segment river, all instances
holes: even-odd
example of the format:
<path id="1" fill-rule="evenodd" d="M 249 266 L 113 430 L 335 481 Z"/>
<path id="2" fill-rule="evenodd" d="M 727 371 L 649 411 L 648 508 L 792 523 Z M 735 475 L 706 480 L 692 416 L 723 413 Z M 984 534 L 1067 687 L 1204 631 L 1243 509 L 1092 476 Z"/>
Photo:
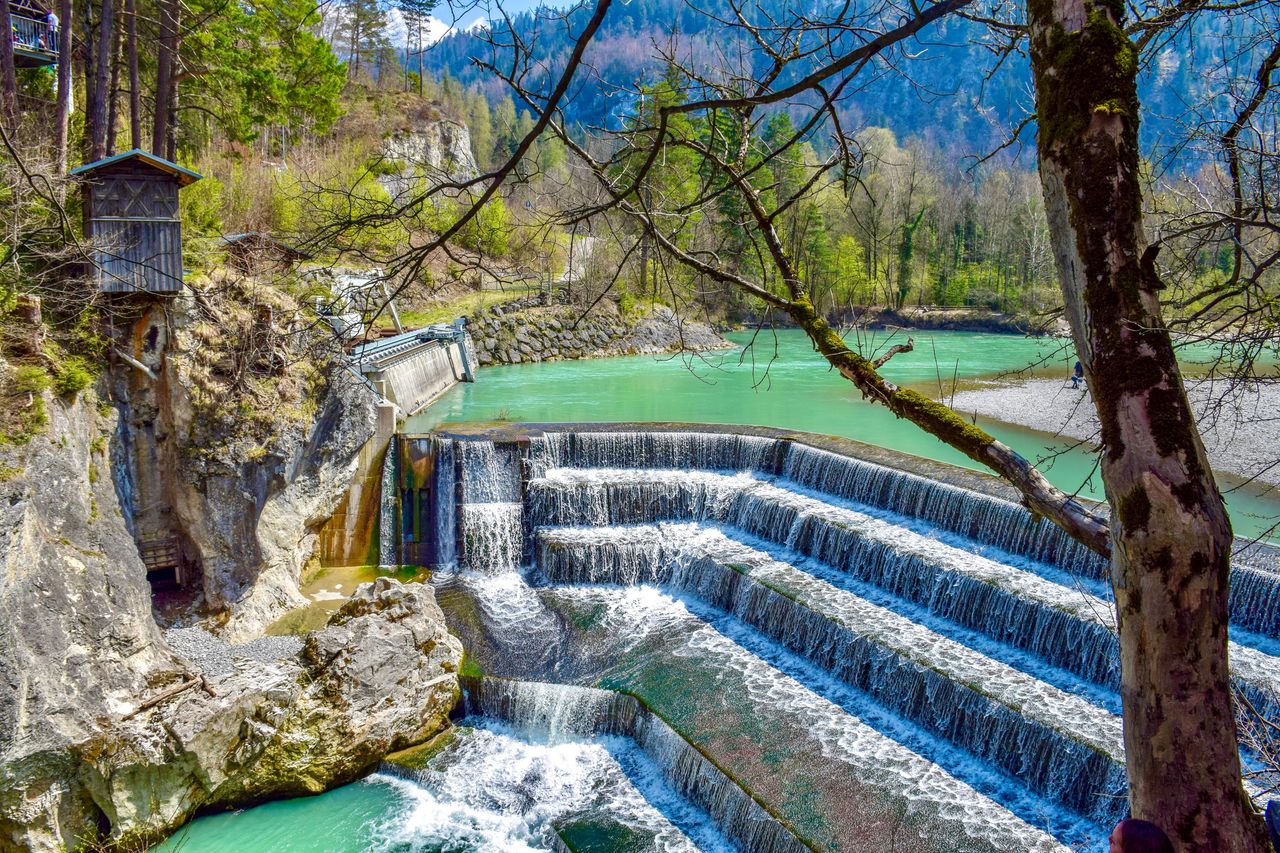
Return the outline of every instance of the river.
<path id="1" fill-rule="evenodd" d="M 425 433 L 446 422 L 509 421 L 540 422 L 617 421 L 749 424 L 837 435 L 968 468 L 982 469 L 976 463 L 882 407 L 863 400 L 856 389 L 828 368 L 798 329 L 756 334 L 739 333 L 728 336 L 743 349 L 721 351 L 694 358 L 644 356 L 497 366 L 482 369 L 475 384 L 458 385 L 404 426 L 407 433 Z M 897 355 L 882 369 L 887 379 L 937 397 L 968 381 L 1023 373 L 1067 377 L 1076 357 L 1059 339 L 961 332 L 914 332 L 915 350 Z M 1049 480 L 1063 490 L 1101 500 L 1103 495 L 1092 449 L 1071 440 L 983 418 L 975 418 L 982 427 L 1028 458 L 1037 461 Z M 1264 486 L 1242 484 L 1238 478 L 1223 474 L 1219 476 L 1238 536 L 1255 537 L 1272 528 L 1280 517 L 1280 492 Z M 881 333 L 866 344 L 873 355 L 906 338 Z"/>

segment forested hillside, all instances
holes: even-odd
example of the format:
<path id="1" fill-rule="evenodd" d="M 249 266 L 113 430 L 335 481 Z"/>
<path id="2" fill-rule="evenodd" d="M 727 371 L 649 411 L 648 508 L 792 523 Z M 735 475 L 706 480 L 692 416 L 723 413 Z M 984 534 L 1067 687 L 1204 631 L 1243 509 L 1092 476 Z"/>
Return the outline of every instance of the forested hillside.
<path id="1" fill-rule="evenodd" d="M 877 126 L 889 128 L 901 138 L 922 136 L 951 156 L 981 156 L 1000 144 L 1035 109 L 1029 87 L 1030 69 L 1024 52 L 1002 55 L 1000 38 L 980 22 L 957 16 L 943 19 L 909 46 L 913 59 L 909 67 L 883 67 L 839 108 L 845 127 Z M 563 114 L 572 125 L 617 127 L 634 108 L 634 82 L 657 83 L 665 69 L 660 50 L 676 41 L 682 58 L 694 67 L 712 68 L 726 63 L 733 50 L 722 39 L 725 29 L 719 22 L 734 20 L 734 5 L 726 0 L 692 4 L 679 0 L 636 0 L 613 10 L 587 55 L 594 73 L 583 78 Z M 1249 55 L 1223 51 L 1223 45 L 1237 45 L 1260 29 L 1258 20 L 1247 15 L 1198 17 L 1194 24 L 1160 41 L 1146 58 L 1139 85 L 1144 107 L 1143 140 L 1147 152 L 1165 152 L 1180 145 L 1189 110 L 1201 104 L 1220 110 L 1225 104 L 1212 102 L 1228 90 L 1231 76 L 1249 73 Z M 494 58 L 490 41 L 508 42 L 506 22 L 497 21 L 490 32 L 479 30 L 449 34 L 423 54 L 426 69 L 435 77 L 452 77 L 464 86 L 480 86 L 496 103 L 508 94 L 488 70 L 470 60 Z M 509 28 L 530 44 L 532 55 L 547 74 L 554 74 L 587 14 L 581 7 L 564 19 L 561 12 L 545 9 L 512 16 Z M 783 19 L 796 4 L 788 0 L 770 0 L 747 7 L 744 16 L 759 23 Z M 750 67 L 759 70 L 768 61 L 762 51 L 746 46 Z M 1204 154 L 1180 149 L 1177 155 L 1191 162 Z"/>
<path id="2" fill-rule="evenodd" d="M 553 279 L 563 274 L 572 237 L 594 236 L 582 294 L 590 302 L 603 292 L 626 309 L 640 299 L 677 303 L 696 293 L 699 309 L 718 321 L 756 317 L 762 305 L 659 263 L 654 246 L 623 221 L 566 217 L 594 193 L 567 146 L 547 132 L 534 141 L 483 210 L 455 234 L 450 225 L 484 181 L 442 193 L 420 185 L 409 203 L 391 197 L 387 176 L 405 172 L 383 146 L 389 137 L 438 120 L 466 125 L 473 159 L 481 174 L 507 162 L 535 127 L 536 107 L 582 28 L 588 10 L 529 12 L 432 42 L 433 4 L 354 2 L 322 9 L 292 0 L 226 7 L 154 0 L 101 0 L 69 8 L 69 62 L 19 70 L 5 88 L 17 159 L 28 172 L 57 172 L 134 147 L 153 150 L 206 176 L 182 194 L 188 266 L 198 271 L 220 263 L 220 235 L 263 230 L 305 245 L 326 260 L 391 269 L 398 282 L 428 294 L 494 277 Z M 829 109 L 843 136 L 799 125 L 812 105 L 801 96 L 769 105 L 748 129 L 692 115 L 665 149 L 669 167 L 645 179 L 646 203 L 678 208 L 716 178 L 706 147 L 738 145 L 767 204 L 804 188 L 778 215 L 786 245 L 820 308 L 842 318 L 865 307 L 938 306 L 990 310 L 1043 320 L 1059 303 L 1039 184 L 1029 155 L 1036 141 L 1029 76 L 1016 9 L 1001 24 L 945 15 L 898 53 L 879 55 Z M 1148 208 L 1165 243 L 1159 256 L 1176 316 L 1195 316 L 1197 293 L 1234 281 L 1270 281 L 1266 231 L 1234 230 L 1231 223 L 1266 218 L 1267 205 L 1232 212 L 1233 180 L 1248 200 L 1263 199 L 1272 146 L 1264 137 L 1230 163 L 1220 143 L 1231 116 L 1248 105 L 1249 70 L 1268 48 L 1266 14 L 1200 14 L 1177 28 L 1139 32 Z M 610 170 L 624 178 L 660 111 L 695 99 L 718 74 L 759 75 L 768 53 L 728 27 L 729 5 L 695 6 L 676 0 L 635 0 L 612 9 L 585 53 L 587 67 L 557 112 L 574 143 L 610 152 Z M 10 175 L 16 228 L 42 237 L 25 241 L 5 268 L 52 282 L 65 274 L 66 242 L 78 218 L 76 194 L 47 196 L 23 179 L 21 168 Z M 672 239 L 691 250 L 732 253 L 748 269 L 758 248 L 739 200 L 722 195 L 684 209 Z M 453 253 L 438 249 L 426 264 L 405 257 L 405 248 L 447 232 Z M 766 22 L 788 13 L 786 5 L 771 0 L 743 12 Z M 859 41 L 853 27 L 826 46 L 835 51 Z M 498 74 L 519 55 L 518 88 Z M 1248 115 L 1265 117 L 1269 94 Z"/>

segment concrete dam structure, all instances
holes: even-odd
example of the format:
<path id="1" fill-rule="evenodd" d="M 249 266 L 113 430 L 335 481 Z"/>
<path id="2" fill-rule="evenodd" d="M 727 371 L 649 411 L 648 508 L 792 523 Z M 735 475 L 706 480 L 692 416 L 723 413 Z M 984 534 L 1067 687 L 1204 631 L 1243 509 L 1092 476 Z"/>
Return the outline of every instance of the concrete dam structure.
<path id="1" fill-rule="evenodd" d="M 473 382 L 477 362 L 473 343 L 460 319 L 451 325 L 437 325 L 356 346 L 350 356 L 353 367 L 368 379 L 383 397 L 398 407 L 400 416 L 407 417 L 417 413 L 458 382 Z"/>
<path id="2" fill-rule="evenodd" d="M 384 483 L 395 490 L 393 560 L 433 565 L 438 599 L 467 650 L 466 712 L 546 734 L 624 739 L 656 769 L 668 791 L 706 815 L 730 848 L 754 851 L 1045 851 L 1106 849 L 1106 833 L 1127 811 L 1119 694 L 1119 653 L 1105 561 L 1020 507 L 1007 487 L 983 475 L 852 442 L 764 429 L 658 425 L 559 425 L 453 429 L 429 436 L 399 436 Z M 1280 693 L 1280 581 L 1273 550 L 1261 548 L 1234 569 L 1232 667 L 1236 686 L 1261 710 L 1270 711 Z"/>
<path id="3" fill-rule="evenodd" d="M 389 478 L 397 469 L 395 436 L 399 420 L 420 411 L 459 382 L 474 382 L 475 353 L 472 341 L 461 322 L 450 325 L 439 325 L 356 346 L 350 356 L 350 367 L 366 379 L 370 392 L 379 395 L 377 431 L 360 451 L 356 473 L 344 499 L 320 532 L 320 561 L 326 566 L 393 565 L 396 490 Z M 384 516 L 388 523 L 379 524 Z"/>

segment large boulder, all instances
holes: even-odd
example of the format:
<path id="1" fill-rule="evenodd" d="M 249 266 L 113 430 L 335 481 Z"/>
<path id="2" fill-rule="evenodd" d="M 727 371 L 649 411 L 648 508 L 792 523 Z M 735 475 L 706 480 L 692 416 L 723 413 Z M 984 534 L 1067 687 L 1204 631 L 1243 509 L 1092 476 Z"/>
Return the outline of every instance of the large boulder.
<path id="1" fill-rule="evenodd" d="M 459 641 L 448 633 L 431 587 L 383 578 L 360 587 L 323 629 L 309 636 L 299 654 L 273 662 L 243 661 L 236 672 L 214 676 L 102 733 L 87 752 L 87 784 L 120 838 L 151 838 L 173 830 L 200 808 L 238 806 L 273 798 L 314 794 L 359 777 L 388 753 L 425 740 L 447 726 L 449 714 L 460 696 L 456 673 L 463 653 Z"/>

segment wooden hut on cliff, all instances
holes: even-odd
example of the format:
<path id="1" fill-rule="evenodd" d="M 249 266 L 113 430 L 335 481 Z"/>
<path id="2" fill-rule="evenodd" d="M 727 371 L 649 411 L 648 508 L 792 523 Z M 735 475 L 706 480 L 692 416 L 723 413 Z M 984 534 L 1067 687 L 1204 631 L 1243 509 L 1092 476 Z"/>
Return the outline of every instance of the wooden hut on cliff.
<path id="1" fill-rule="evenodd" d="M 147 293 L 172 295 L 180 291 L 183 283 L 182 247 L 178 195 L 180 189 L 201 179 L 202 175 L 138 148 L 73 169 L 69 174 L 81 180 L 84 187 L 85 233 L 92 245 L 96 279 L 100 290 L 109 293 Z"/>

